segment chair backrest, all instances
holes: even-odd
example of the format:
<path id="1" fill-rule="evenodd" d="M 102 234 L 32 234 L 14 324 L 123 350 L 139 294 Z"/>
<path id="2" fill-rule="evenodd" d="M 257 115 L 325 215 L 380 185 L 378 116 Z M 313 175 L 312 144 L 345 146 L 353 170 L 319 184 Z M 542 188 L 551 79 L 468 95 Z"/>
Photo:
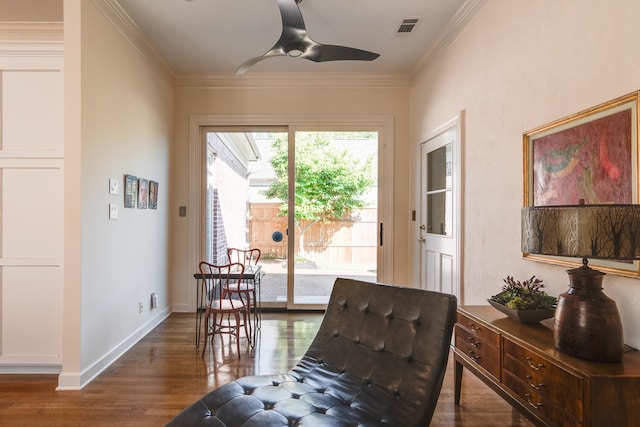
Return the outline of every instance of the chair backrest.
<path id="1" fill-rule="evenodd" d="M 246 266 L 252 265 L 256 265 L 260 259 L 261 253 L 260 249 L 256 248 L 245 249 L 231 248 L 227 248 L 228 259 L 230 263 L 241 263 Z"/>
<path id="2" fill-rule="evenodd" d="M 199 265 L 200 272 L 203 276 L 206 303 L 209 309 L 222 309 L 224 299 L 230 302 L 232 308 L 243 307 L 242 301 L 233 299 L 231 294 L 228 292 L 225 298 L 221 298 L 221 287 L 227 285 L 232 281 L 241 280 L 244 273 L 244 265 L 241 263 L 230 263 L 223 265 L 217 265 L 202 261 Z"/>
<path id="3" fill-rule="evenodd" d="M 339 278 L 335 283 L 323 321 L 317 334 L 301 362 L 293 371 L 297 370 L 305 382 L 316 382 L 326 375 L 327 370 L 340 373 L 344 381 L 352 385 L 361 384 L 361 392 L 349 394 L 353 397 L 352 407 L 364 408 L 375 418 L 389 420 L 389 425 L 416 426 L 429 425 L 439 396 L 447 363 L 457 304 L 456 296 L 418 289 L 364 282 L 355 280 Z M 337 384 L 335 391 L 325 390 L 339 395 L 341 392 Z M 304 368 L 315 364 L 320 364 L 311 369 Z"/>

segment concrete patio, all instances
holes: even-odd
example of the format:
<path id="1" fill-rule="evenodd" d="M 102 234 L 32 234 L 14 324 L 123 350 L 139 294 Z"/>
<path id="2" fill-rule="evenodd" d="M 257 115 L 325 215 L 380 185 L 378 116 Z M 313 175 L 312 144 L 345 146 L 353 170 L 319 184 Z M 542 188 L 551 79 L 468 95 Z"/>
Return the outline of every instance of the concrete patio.
<path id="1" fill-rule="evenodd" d="M 294 299 L 296 304 L 326 304 L 330 296 L 336 277 L 343 277 L 366 281 L 376 281 L 376 275 L 375 270 L 367 270 L 358 266 L 352 268 L 340 267 L 308 268 L 308 266 L 300 266 L 295 269 L 295 295 Z M 286 303 L 287 299 L 287 264 L 281 260 L 261 259 L 259 263 L 265 273 L 261 283 L 261 299 L 264 307 L 269 307 Z"/>

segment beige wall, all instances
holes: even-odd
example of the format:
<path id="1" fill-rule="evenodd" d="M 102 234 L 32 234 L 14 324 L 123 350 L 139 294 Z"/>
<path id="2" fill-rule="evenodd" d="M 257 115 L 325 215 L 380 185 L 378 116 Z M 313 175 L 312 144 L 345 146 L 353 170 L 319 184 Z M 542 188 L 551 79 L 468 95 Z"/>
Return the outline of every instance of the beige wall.
<path id="1" fill-rule="evenodd" d="M 0 20 L 6 22 L 10 21 L 17 22 L 62 22 L 63 16 L 63 0 L 22 0 L 18 1 L 12 0 L 0 0 Z"/>
<path id="2" fill-rule="evenodd" d="M 189 251 L 198 243 L 189 239 L 189 222 L 194 216 L 193 208 L 189 210 L 190 219 L 177 217 L 178 206 L 189 206 L 189 124 L 191 115 L 255 116 L 294 117 L 302 116 L 327 117 L 344 115 L 363 116 L 392 116 L 394 124 L 394 172 L 393 180 L 394 198 L 393 202 L 395 236 L 393 257 L 394 265 L 393 283 L 409 284 L 408 263 L 408 247 L 406 236 L 410 214 L 407 208 L 409 204 L 409 169 L 408 135 L 409 117 L 409 104 L 408 89 L 404 87 L 377 88 L 363 87 L 350 88 L 344 85 L 330 85 L 320 80 L 320 84 L 294 85 L 290 88 L 281 82 L 277 88 L 246 88 L 238 87 L 216 88 L 192 88 L 178 87 L 176 91 L 175 118 L 175 142 L 172 153 L 172 167 L 175 172 L 172 181 L 172 240 L 171 245 L 173 306 L 193 307 L 193 273 L 195 266 L 189 263 Z M 288 123 L 274 123 L 284 125 Z"/>
<path id="3" fill-rule="evenodd" d="M 65 146 L 70 164 L 65 189 L 67 197 L 65 286 L 64 363 L 59 382 L 60 388 L 79 388 L 94 377 L 169 314 L 169 225 L 168 220 L 169 158 L 173 121 L 173 88 L 125 37 L 125 33 L 116 28 L 102 2 L 68 1 L 65 5 L 65 28 L 69 36 L 65 48 L 65 62 L 68 66 L 65 83 Z M 123 208 L 124 174 L 131 174 L 159 182 L 158 210 Z M 109 178 L 118 180 L 119 195 L 109 194 Z M 109 204 L 118 205 L 119 219 L 109 220 Z M 150 311 L 151 292 L 158 294 L 159 308 Z M 138 309 L 138 302 L 143 302 L 142 314 Z"/>
<path id="4" fill-rule="evenodd" d="M 439 62 L 413 86 L 411 99 L 413 152 L 415 153 L 420 138 L 464 109 L 465 113 L 464 186 L 464 285 L 463 304 L 485 304 L 487 298 L 500 291 L 504 276 L 513 275 L 524 279 L 534 274 L 548 282 L 550 293 L 557 295 L 566 290 L 568 282 L 564 267 L 522 260 L 520 249 L 520 210 L 523 198 L 522 135 L 529 130 L 633 91 L 640 88 L 640 56 L 635 53 L 640 39 L 637 22 L 640 11 L 640 3 L 628 0 L 584 2 L 577 0 L 521 2 L 491 0 L 479 11 L 468 29 Z M 640 281 L 607 275 L 604 283 L 605 293 L 616 300 L 623 320 L 626 342 L 635 347 L 640 346 Z"/>

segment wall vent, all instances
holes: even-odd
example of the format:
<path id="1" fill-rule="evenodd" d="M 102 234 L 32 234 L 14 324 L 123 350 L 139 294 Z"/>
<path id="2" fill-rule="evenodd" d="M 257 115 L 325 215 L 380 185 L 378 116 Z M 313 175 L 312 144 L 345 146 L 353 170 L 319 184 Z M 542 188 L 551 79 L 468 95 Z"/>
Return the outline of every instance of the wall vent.
<path id="1" fill-rule="evenodd" d="M 407 18 L 402 21 L 397 31 L 398 34 L 407 34 L 412 32 L 418 24 L 420 20 L 419 18 Z"/>

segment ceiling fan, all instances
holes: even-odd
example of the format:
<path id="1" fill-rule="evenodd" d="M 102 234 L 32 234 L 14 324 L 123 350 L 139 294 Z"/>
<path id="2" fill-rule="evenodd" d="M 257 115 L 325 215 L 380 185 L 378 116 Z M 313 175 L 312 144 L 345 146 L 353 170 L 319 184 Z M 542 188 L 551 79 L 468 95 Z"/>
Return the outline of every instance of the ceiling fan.
<path id="1" fill-rule="evenodd" d="M 303 0 L 277 0 L 282 20 L 282 34 L 274 46 L 262 56 L 252 58 L 244 62 L 236 71 L 236 76 L 242 76 L 251 66 L 264 59 L 279 56 L 299 57 L 316 62 L 347 60 L 356 60 L 371 61 L 377 58 L 379 54 L 354 48 L 342 46 L 321 44 L 311 39 L 307 33 L 302 15 L 298 5 Z"/>

